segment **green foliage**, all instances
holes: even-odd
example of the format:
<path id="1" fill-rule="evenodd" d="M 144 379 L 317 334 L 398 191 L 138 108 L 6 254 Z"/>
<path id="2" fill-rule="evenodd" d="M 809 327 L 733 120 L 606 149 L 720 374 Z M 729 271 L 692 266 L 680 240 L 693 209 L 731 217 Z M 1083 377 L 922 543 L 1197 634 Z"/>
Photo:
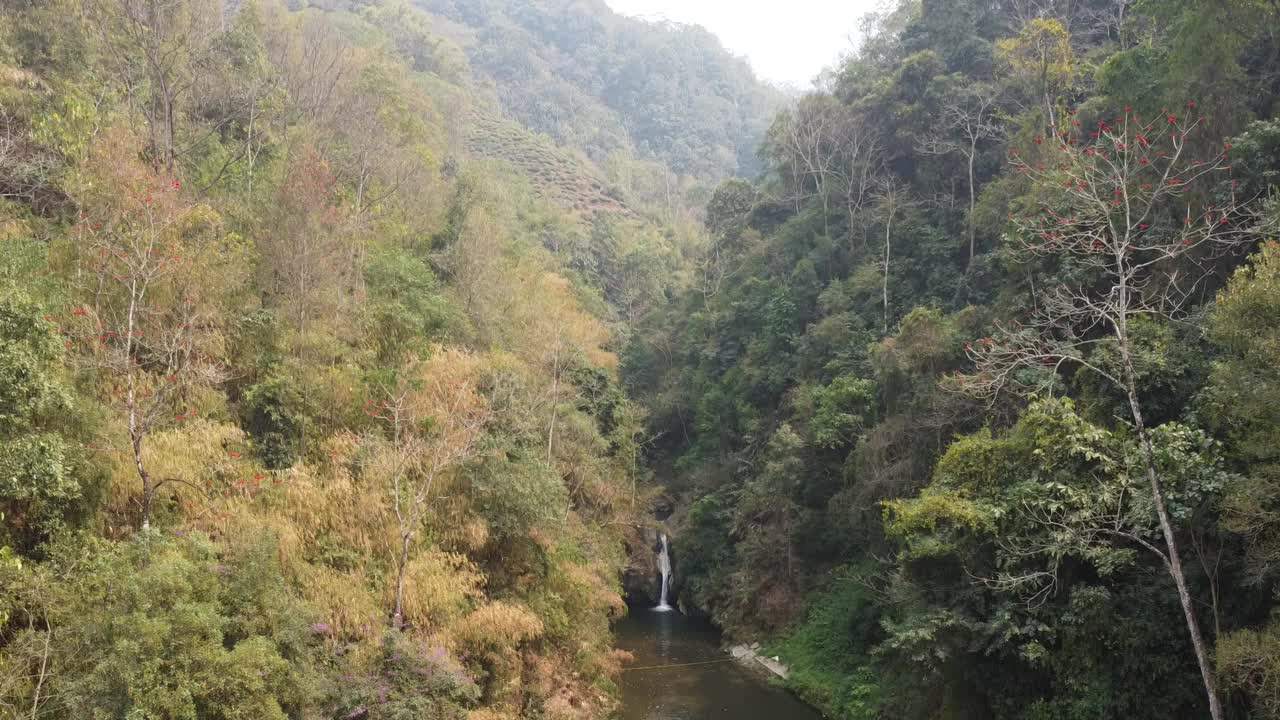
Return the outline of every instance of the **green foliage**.
<path id="1" fill-rule="evenodd" d="M 0 432 L 8 435 L 30 429 L 50 414 L 68 409 L 69 401 L 67 390 L 59 383 L 53 371 L 61 353 L 53 325 L 42 318 L 40 308 L 28 297 L 17 294 L 0 297 Z"/>
<path id="2" fill-rule="evenodd" d="M 790 674 L 787 685 L 831 716 L 855 720 L 875 718 L 882 701 L 883 686 L 872 663 L 870 652 L 883 638 L 877 605 L 864 581 L 873 570 L 869 567 L 847 567 L 836 569 L 827 584 L 811 594 L 803 618 L 769 649 L 786 658 Z"/>
<path id="3" fill-rule="evenodd" d="M 0 296 L 0 439 L 0 507 L 9 516 L 0 533 L 0 546 L 10 543 L 28 552 L 62 527 L 65 520 L 79 506 L 83 496 L 77 455 L 60 429 L 70 426 L 61 416 L 73 410 L 70 389 L 64 384 L 59 367 L 61 351 L 52 323 L 42 318 L 41 309 L 29 298 L 20 293 Z"/>
<path id="4" fill-rule="evenodd" d="M 580 148 L 597 161 L 620 149 L 659 159 L 679 173 L 713 180 L 734 173 L 749 175 L 756 169 L 755 150 L 778 97 L 777 92 L 757 81 L 744 61 L 728 54 L 713 35 L 696 26 L 666 26 L 620 16 L 601 3 L 584 4 L 560 1 L 539 5 L 524 3 L 466 3 L 453 0 L 427 0 L 419 5 L 465 27 L 476 39 L 466 49 L 474 67 L 494 80 L 506 111 L 534 130 Z"/>
<path id="5" fill-rule="evenodd" d="M 1275 313 L 1280 312 L 1280 246 L 1270 243 L 1264 245 L 1248 266 L 1239 269 L 1212 312 L 1207 329 L 1208 338 L 1224 352 L 1213 367 L 1211 380 L 1204 393 L 1204 405 L 1209 417 L 1229 441 L 1231 450 L 1244 465 L 1245 477 L 1232 485 L 1225 501 L 1227 526 L 1246 537 L 1255 576 L 1268 577 L 1276 560 L 1280 558 L 1280 491 L 1276 490 L 1280 472 L 1280 414 L 1279 375 L 1274 358 L 1280 355 L 1280 324 Z"/>
<path id="6" fill-rule="evenodd" d="M 244 399 L 245 425 L 266 468 L 274 470 L 288 469 L 297 459 L 301 437 L 306 421 L 302 413 L 302 396 L 296 386 L 285 376 L 275 375 L 247 389 Z"/>
<path id="7" fill-rule="evenodd" d="M 1065 719 L 1202 717 L 1204 708 L 1151 497 L 1146 449 L 1163 486 L 1188 585 L 1238 717 L 1276 714 L 1274 572 L 1280 553 L 1277 249 L 1269 244 L 1229 281 L 1237 256 L 1195 251 L 1136 264 L 1131 291 L 1178 298 L 1174 322 L 1128 317 L 1126 348 L 1107 324 L 1071 324 L 1079 356 L 992 378 L 982 399 L 959 393 L 994 334 L 1045 343 L 1037 318 L 1114 298 L 1081 257 L 1026 251 L 1012 227 L 1074 197 L 1018 172 L 1055 146 L 1127 117 L 1184 114 L 1210 118 L 1213 132 L 1169 139 L 1199 158 L 1232 157 L 1230 170 L 1147 219 L 1154 236 L 1171 237 L 1191 214 L 1269 192 L 1278 169 L 1276 9 L 1255 0 L 1046 3 L 1035 14 L 1012 2 L 908 1 L 869 18 L 865 42 L 773 122 L 778 97 L 701 29 L 621 18 L 597 0 L 169 3 L 5 2 L 0 47 L 0 513 L 0 705 L 43 720 L 94 718 L 596 718 L 614 714 L 610 620 L 622 611 L 618 583 L 628 529 L 651 523 L 645 497 L 670 497 L 679 599 L 742 637 L 763 633 L 793 671 L 792 686 L 837 718 Z M 122 344 L 114 268 L 127 258 L 156 275 Z M 1077 367 L 1119 376 L 1131 368 L 1147 436 L 1127 426 L 1129 398 Z M 147 238 L 139 216 L 173 220 L 156 246 L 124 248 L 110 240 Z M 156 499 L 155 529 L 135 534 L 140 479 Z M 1229 231 L 1266 237 L 1274 216 L 1231 214 Z M 1028 404 L 1001 391 L 1010 381 L 1054 394 Z"/>
<path id="8" fill-rule="evenodd" d="M 247 544 L 241 554 L 219 557 L 209 541 L 199 538 L 169 540 L 143 535 L 132 542 L 110 545 L 97 541 L 60 545 L 49 565 L 39 569 L 32 591 L 50 627 L 54 661 L 65 670 L 58 684 L 60 697 L 74 717 L 284 718 L 315 705 L 320 690 L 309 667 L 313 647 L 306 614 L 289 595 L 274 561 L 271 538 L 256 538 L 262 547 Z M 60 577 L 64 582 L 44 584 Z"/>
<path id="9" fill-rule="evenodd" d="M 478 512 L 487 522 L 492 532 L 502 539 L 522 539 L 534 528 L 551 531 L 563 521 L 563 508 L 569 503 L 566 487 L 545 459 L 536 455 L 537 449 L 527 450 L 509 450 L 496 457 L 487 458 L 473 473 L 471 481 Z"/>
<path id="10" fill-rule="evenodd" d="M 830 448 L 849 445 L 854 442 L 865 427 L 875 407 L 875 385 L 871 381 L 843 375 L 825 387 L 814 390 L 813 397 L 815 410 L 811 428 L 816 443 L 820 446 Z"/>
<path id="11" fill-rule="evenodd" d="M 420 259 L 402 251 L 384 250 L 371 257 L 364 270 L 370 294 L 371 334 L 377 344 L 376 351 L 380 362 L 394 364 L 406 353 L 426 351 L 427 343 L 441 335 L 450 322 L 453 312 L 448 302 L 442 295 L 435 276 L 428 265 Z"/>

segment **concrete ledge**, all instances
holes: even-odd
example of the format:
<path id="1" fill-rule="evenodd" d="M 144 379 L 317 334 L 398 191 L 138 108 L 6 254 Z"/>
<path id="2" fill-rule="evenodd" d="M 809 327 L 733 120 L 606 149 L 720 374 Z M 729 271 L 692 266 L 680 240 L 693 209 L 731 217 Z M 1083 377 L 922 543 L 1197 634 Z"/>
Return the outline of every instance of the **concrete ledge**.
<path id="1" fill-rule="evenodd" d="M 759 667 L 780 678 L 787 679 L 789 675 L 789 669 L 782 663 L 778 657 L 767 657 L 759 654 L 759 644 L 755 643 L 749 646 L 744 644 L 731 645 L 728 649 L 729 654 L 736 660 L 750 667 Z"/>

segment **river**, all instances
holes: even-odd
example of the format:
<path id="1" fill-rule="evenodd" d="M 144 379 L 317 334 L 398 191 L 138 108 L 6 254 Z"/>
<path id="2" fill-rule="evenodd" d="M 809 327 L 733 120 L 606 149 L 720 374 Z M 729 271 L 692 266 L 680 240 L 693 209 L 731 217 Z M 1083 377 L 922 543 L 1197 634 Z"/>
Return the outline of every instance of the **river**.
<path id="1" fill-rule="evenodd" d="M 740 720 L 820 720 L 820 715 L 784 690 L 773 686 L 729 659 L 720 649 L 720 633 L 708 623 L 688 618 L 677 612 L 662 612 L 633 607 L 629 616 L 615 625 L 618 646 L 636 656 L 622 676 L 623 720 L 707 720 L 725 718 Z"/>

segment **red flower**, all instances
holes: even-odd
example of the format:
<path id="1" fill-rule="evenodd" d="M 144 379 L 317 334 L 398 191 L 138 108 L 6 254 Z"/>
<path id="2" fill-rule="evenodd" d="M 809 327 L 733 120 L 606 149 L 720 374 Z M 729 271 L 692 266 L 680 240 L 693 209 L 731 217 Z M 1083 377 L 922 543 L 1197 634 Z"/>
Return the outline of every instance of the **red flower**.
<path id="1" fill-rule="evenodd" d="M 87 314 L 87 310 L 82 308 L 76 310 L 71 314 L 74 316 L 83 316 Z"/>
<path id="2" fill-rule="evenodd" d="M 1185 106 L 1189 109 L 1193 109 L 1196 107 L 1196 103 L 1192 102 L 1188 102 Z"/>
<path id="3" fill-rule="evenodd" d="M 1222 217 L 1219 222 L 1224 224 L 1229 222 L 1229 218 L 1227 217 Z"/>
<path id="4" fill-rule="evenodd" d="M 1176 116 L 1171 115 L 1167 117 L 1168 123 L 1172 124 L 1176 123 L 1178 119 L 1177 118 Z"/>
<path id="5" fill-rule="evenodd" d="M 236 459 L 240 459 L 242 456 L 238 453 L 234 451 L 228 451 L 228 453 L 232 458 Z"/>
<path id="6" fill-rule="evenodd" d="M 263 474 L 255 474 L 254 479 L 259 481 L 266 478 L 267 477 Z"/>
<path id="7" fill-rule="evenodd" d="M 1036 144 L 1041 144 L 1043 139 L 1039 136 L 1035 136 L 1037 137 L 1033 137 L 1033 142 Z"/>
<path id="8" fill-rule="evenodd" d="M 1149 225 L 1145 223 L 1141 223 L 1139 226 L 1140 231 L 1141 230 L 1145 230 L 1149 228 Z"/>
<path id="9" fill-rule="evenodd" d="M 1126 107 L 1125 106 L 1124 111 L 1126 114 L 1132 112 L 1132 108 L 1130 107 Z"/>

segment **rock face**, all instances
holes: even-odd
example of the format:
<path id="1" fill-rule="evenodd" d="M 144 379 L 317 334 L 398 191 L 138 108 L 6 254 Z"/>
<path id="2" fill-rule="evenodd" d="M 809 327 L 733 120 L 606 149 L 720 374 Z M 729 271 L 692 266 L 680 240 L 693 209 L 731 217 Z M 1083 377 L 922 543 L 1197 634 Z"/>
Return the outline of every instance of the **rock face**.
<path id="1" fill-rule="evenodd" d="M 624 593 L 628 602 L 635 605 L 657 606 L 661 595 L 662 577 L 658 561 L 658 550 L 660 546 L 660 534 L 666 532 L 669 538 L 669 557 L 672 563 L 672 573 L 668 599 L 671 604 L 679 606 L 679 568 L 675 557 L 678 553 L 677 543 L 666 524 L 676 509 L 674 499 L 665 494 L 652 499 L 651 510 L 655 523 L 651 526 L 633 528 L 626 539 L 628 562 L 622 580 Z"/>
<path id="2" fill-rule="evenodd" d="M 623 588 L 627 599 L 630 603 L 642 605 L 657 605 L 661 590 L 661 575 L 658 565 L 655 549 L 658 543 L 658 531 L 651 528 L 639 528 L 627 539 L 628 564 L 623 576 Z"/>

